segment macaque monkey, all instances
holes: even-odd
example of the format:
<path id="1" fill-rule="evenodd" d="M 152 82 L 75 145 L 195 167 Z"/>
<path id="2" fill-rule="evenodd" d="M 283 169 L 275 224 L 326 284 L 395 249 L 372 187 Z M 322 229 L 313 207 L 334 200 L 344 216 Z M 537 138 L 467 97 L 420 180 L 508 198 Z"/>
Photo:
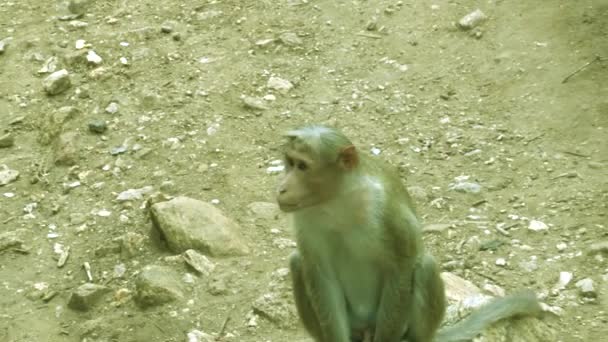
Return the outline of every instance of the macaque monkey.
<path id="1" fill-rule="evenodd" d="M 421 227 L 409 194 L 397 174 L 380 161 L 361 154 L 347 137 L 336 130 L 322 126 L 308 126 L 288 132 L 284 153 L 285 173 L 277 189 L 277 202 L 282 211 L 292 213 L 298 248 L 290 257 L 290 268 L 297 311 L 305 328 L 317 342 L 357 342 L 370 339 L 374 342 L 395 342 L 466 341 L 471 340 L 491 324 L 499 320 L 518 315 L 531 315 L 539 313 L 540 307 L 535 295 L 528 292 L 497 299 L 483 307 L 458 324 L 439 330 L 446 308 L 445 290 L 438 265 L 432 256 L 425 251 L 421 237 Z"/>

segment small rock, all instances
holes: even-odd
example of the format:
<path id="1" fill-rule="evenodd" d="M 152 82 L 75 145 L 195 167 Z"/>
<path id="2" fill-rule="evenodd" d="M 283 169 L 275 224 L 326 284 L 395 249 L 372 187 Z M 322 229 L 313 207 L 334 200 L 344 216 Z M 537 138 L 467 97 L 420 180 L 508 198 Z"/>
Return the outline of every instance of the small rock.
<path id="1" fill-rule="evenodd" d="M 90 122 L 89 121 L 88 127 L 91 132 L 98 134 L 103 134 L 107 129 L 107 124 L 105 120 L 94 120 Z"/>
<path id="2" fill-rule="evenodd" d="M 293 88 L 293 84 L 289 81 L 278 77 L 274 76 L 270 77 L 267 83 L 267 87 L 270 89 L 276 90 L 282 93 L 286 93 Z"/>
<path id="3" fill-rule="evenodd" d="M 10 248 L 23 249 L 24 242 L 22 238 L 25 232 L 22 228 L 15 231 L 11 231 L 0 233 L 0 252 Z"/>
<path id="4" fill-rule="evenodd" d="M 496 258 L 495 264 L 498 266 L 505 266 L 507 265 L 507 261 L 503 258 L 498 258 L 497 260 Z"/>
<path id="5" fill-rule="evenodd" d="M 43 80 L 43 87 L 48 95 L 56 95 L 61 93 L 65 91 L 70 88 L 71 82 L 69 74 L 67 70 L 63 69 L 51 74 Z"/>
<path id="6" fill-rule="evenodd" d="M 160 29 L 162 33 L 167 33 L 165 34 L 171 33 L 173 32 L 175 25 L 173 22 L 167 21 L 162 24 Z"/>
<path id="7" fill-rule="evenodd" d="M 442 232 L 449 228 L 452 225 L 450 224 L 434 223 L 436 224 L 428 224 L 423 227 L 423 232 L 438 233 Z"/>
<path id="8" fill-rule="evenodd" d="M 154 190 L 152 186 L 147 186 L 137 189 L 129 189 L 122 192 L 117 196 L 116 200 L 120 202 L 128 201 L 139 200 L 143 199 L 143 196 L 147 194 L 152 193 Z"/>
<path id="9" fill-rule="evenodd" d="M 455 182 L 449 184 L 448 188 L 455 191 L 467 193 L 479 193 L 481 190 L 481 185 L 473 182 L 468 182 L 469 176 L 459 176 L 454 179 Z"/>
<path id="10" fill-rule="evenodd" d="M 121 256 L 125 258 L 132 258 L 141 253 L 144 247 L 147 240 L 147 236 L 137 233 L 133 232 L 129 232 L 116 239 L 117 242 L 119 242 Z"/>
<path id="11" fill-rule="evenodd" d="M 224 295 L 228 293 L 228 289 L 225 278 L 223 277 L 215 277 L 209 282 L 209 286 L 208 289 L 209 293 L 215 296 Z"/>
<path id="12" fill-rule="evenodd" d="M 588 253 L 591 255 L 599 254 L 601 253 L 608 254 L 608 241 L 603 241 L 592 244 L 589 248 Z"/>
<path id="13" fill-rule="evenodd" d="M 570 282 L 573 278 L 573 274 L 570 272 L 561 271 L 559 275 L 558 283 L 556 284 L 555 289 L 560 290 L 565 289 L 566 287 Z"/>
<path id="14" fill-rule="evenodd" d="M 110 102 L 106 108 L 105 109 L 106 112 L 110 114 L 114 114 L 118 112 L 119 108 L 118 103 L 114 102 Z"/>
<path id="15" fill-rule="evenodd" d="M 273 240 L 273 245 L 278 248 L 278 249 L 283 250 L 287 248 L 295 248 L 297 245 L 295 241 L 285 238 L 277 238 Z"/>
<path id="16" fill-rule="evenodd" d="M 529 230 L 534 231 L 543 231 L 548 230 L 548 226 L 546 224 L 541 221 L 535 220 L 531 220 L 529 223 L 528 228 Z"/>
<path id="17" fill-rule="evenodd" d="M 593 298 L 597 297 L 597 293 L 594 288 L 593 281 L 593 280 L 589 278 L 585 278 L 581 280 L 580 280 L 575 284 L 577 288 L 579 288 L 581 295 L 588 298 Z"/>
<path id="18" fill-rule="evenodd" d="M 4 40 L 0 40 L 0 55 L 1 55 L 5 52 L 6 48 L 6 42 L 5 44 Z"/>
<path id="19" fill-rule="evenodd" d="M 77 146 L 77 135 L 73 132 L 67 132 L 59 136 L 55 150 L 55 164 L 62 166 L 71 166 L 75 165 L 78 157 L 77 155 L 78 151 Z"/>
<path id="20" fill-rule="evenodd" d="M 136 300 L 139 305 L 144 308 L 148 307 L 161 305 L 184 297 L 179 275 L 170 267 L 151 265 L 143 268 L 136 281 Z"/>
<path id="21" fill-rule="evenodd" d="M 0 165 L 0 186 L 3 186 L 15 181 L 19 176 L 19 172 L 15 170 L 9 169 L 7 165 Z"/>
<path id="22" fill-rule="evenodd" d="M 206 256 L 200 254 L 194 250 L 190 249 L 185 251 L 182 255 L 184 261 L 196 271 L 200 274 L 208 277 L 215 268 L 215 264 L 209 260 Z"/>
<path id="23" fill-rule="evenodd" d="M 85 311 L 89 310 L 97 302 L 98 302 L 103 295 L 110 291 L 108 287 L 101 285 L 91 283 L 87 283 L 78 287 L 70 296 L 68 303 L 68 307 L 74 310 Z"/>
<path id="24" fill-rule="evenodd" d="M 601 169 L 605 168 L 605 164 L 601 163 L 602 162 L 590 161 L 588 164 L 589 168 L 594 169 Z"/>
<path id="25" fill-rule="evenodd" d="M 474 28 L 483 22 L 487 19 L 487 17 L 480 9 L 476 9 L 476 10 L 468 14 L 459 20 L 458 25 L 461 29 L 465 30 L 469 30 Z"/>
<path id="26" fill-rule="evenodd" d="M 0 148 L 6 148 L 11 147 L 14 145 L 14 141 L 15 141 L 14 137 L 11 133 L 7 133 L 1 136 L 0 137 Z"/>
<path id="27" fill-rule="evenodd" d="M 556 249 L 560 252 L 562 252 L 566 250 L 568 246 L 567 245 L 567 244 L 563 242 L 561 243 L 560 243 L 556 245 Z"/>
<path id="28" fill-rule="evenodd" d="M 267 110 L 268 108 L 263 100 L 258 98 L 243 95 L 241 98 L 245 107 L 248 108 L 256 110 Z"/>
<path id="29" fill-rule="evenodd" d="M 279 37 L 280 42 L 288 46 L 294 47 L 297 46 L 302 45 L 302 40 L 296 33 L 290 32 L 286 32 L 282 34 Z"/>
<path id="30" fill-rule="evenodd" d="M 94 51 L 93 50 L 89 50 L 86 57 L 88 62 L 92 64 L 98 65 L 102 63 L 103 59 Z"/>

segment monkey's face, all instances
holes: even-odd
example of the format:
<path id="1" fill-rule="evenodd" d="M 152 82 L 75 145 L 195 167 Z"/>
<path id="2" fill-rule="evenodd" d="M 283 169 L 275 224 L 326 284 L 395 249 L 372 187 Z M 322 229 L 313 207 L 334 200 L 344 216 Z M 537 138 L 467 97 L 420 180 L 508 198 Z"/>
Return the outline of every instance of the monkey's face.
<path id="1" fill-rule="evenodd" d="M 329 200 L 336 191 L 337 184 L 339 183 L 339 171 L 330 165 L 324 164 L 307 154 L 291 150 L 286 152 L 284 160 L 285 166 L 285 172 L 277 188 L 277 201 L 281 210 L 285 212 L 293 212 L 321 204 Z"/>

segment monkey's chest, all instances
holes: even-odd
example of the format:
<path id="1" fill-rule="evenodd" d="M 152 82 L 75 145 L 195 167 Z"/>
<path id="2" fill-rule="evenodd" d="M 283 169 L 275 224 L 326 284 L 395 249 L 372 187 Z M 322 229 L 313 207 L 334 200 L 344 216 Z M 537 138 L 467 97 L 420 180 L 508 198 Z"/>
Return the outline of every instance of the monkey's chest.
<path id="1" fill-rule="evenodd" d="M 334 259 L 334 274 L 342 290 L 350 320 L 351 326 L 356 327 L 360 326 L 364 327 L 372 323 L 375 319 L 375 314 L 377 310 L 381 292 L 381 274 L 377 266 L 376 257 L 372 253 L 377 250 L 374 248 L 369 249 L 353 250 L 353 246 L 346 245 L 341 248 L 335 250 Z M 361 245 L 357 245 L 356 248 L 361 248 Z"/>

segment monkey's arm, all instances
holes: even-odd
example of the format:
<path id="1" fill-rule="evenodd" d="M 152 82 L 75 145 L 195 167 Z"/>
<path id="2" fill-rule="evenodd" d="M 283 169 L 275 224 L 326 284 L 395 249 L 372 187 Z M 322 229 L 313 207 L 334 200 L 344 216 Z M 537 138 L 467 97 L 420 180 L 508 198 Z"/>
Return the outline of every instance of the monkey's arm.
<path id="1" fill-rule="evenodd" d="M 350 342 L 350 331 L 347 319 L 346 306 L 343 295 L 337 285 L 337 282 L 332 280 L 320 269 L 311 265 L 307 265 L 304 269 L 308 280 L 307 285 L 308 298 L 311 302 L 311 305 L 319 320 L 320 332 L 323 338 L 322 342 Z"/>
<path id="2" fill-rule="evenodd" d="M 518 316 L 527 315 L 532 316 L 539 315 L 542 310 L 535 294 L 531 291 L 525 291 L 493 300 L 475 311 L 462 321 L 452 326 L 442 328 L 438 333 L 435 342 L 457 342 L 470 341 L 491 325 L 503 319 Z"/>
<path id="3" fill-rule="evenodd" d="M 383 286 L 380 301 L 379 309 L 376 318 L 376 328 L 374 336 L 374 342 L 399 341 L 410 322 L 410 315 L 409 310 L 411 306 L 413 277 L 417 259 L 421 246 L 418 222 L 415 216 L 408 207 L 391 210 L 394 214 L 387 218 L 385 223 L 387 246 L 387 251 L 390 255 L 386 260 L 393 261 L 384 272 Z"/>

